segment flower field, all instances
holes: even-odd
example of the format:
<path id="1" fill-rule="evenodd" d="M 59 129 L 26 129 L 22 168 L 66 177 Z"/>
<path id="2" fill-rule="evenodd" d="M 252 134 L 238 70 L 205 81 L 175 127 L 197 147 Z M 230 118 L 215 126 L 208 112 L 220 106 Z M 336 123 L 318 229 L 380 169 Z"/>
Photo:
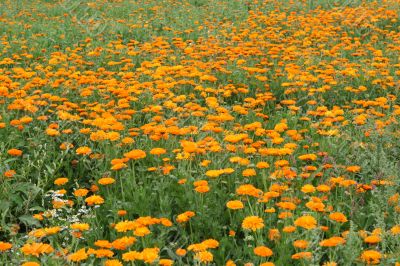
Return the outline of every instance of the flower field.
<path id="1" fill-rule="evenodd" d="M 0 7 L 0 265 L 94 265 L 109 266 L 132 265 L 227 265 L 264 266 L 315 265 L 332 266 L 371 265 L 400 266 L 400 0 L 113 0 L 62 0 L 2 0 Z"/>

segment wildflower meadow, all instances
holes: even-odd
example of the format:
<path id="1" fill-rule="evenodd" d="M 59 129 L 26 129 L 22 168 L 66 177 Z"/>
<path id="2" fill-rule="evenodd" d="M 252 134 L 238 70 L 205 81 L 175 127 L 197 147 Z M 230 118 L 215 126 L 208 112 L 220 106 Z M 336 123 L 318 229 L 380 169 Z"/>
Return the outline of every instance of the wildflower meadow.
<path id="1" fill-rule="evenodd" d="M 81 265 L 119 266 L 128 265 L 307 266 L 400 265 L 400 0 L 14 0 L 0 0 L 0 265 L 34 266 Z"/>

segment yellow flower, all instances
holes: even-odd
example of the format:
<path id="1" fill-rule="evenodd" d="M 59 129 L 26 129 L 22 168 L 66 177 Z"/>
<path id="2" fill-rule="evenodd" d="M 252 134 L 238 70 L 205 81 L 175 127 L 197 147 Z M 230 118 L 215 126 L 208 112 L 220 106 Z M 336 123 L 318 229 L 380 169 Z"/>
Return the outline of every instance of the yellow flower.
<path id="1" fill-rule="evenodd" d="M 82 231 L 86 231 L 89 230 L 90 226 L 89 224 L 85 223 L 75 223 L 71 225 L 70 224 L 70 228 L 76 230 Z"/>
<path id="2" fill-rule="evenodd" d="M 194 257 L 197 260 L 203 263 L 208 263 L 213 261 L 213 256 L 211 252 L 207 251 L 201 251 L 197 253 L 196 253 Z"/>

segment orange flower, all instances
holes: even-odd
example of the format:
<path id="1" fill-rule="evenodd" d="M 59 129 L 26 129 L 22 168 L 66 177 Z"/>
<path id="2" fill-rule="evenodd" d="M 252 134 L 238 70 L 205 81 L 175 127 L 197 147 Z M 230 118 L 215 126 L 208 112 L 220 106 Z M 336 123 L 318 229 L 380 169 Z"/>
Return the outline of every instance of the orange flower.
<path id="1" fill-rule="evenodd" d="M 126 158 L 135 160 L 144 158 L 146 157 L 146 153 L 142 150 L 138 149 L 135 149 L 128 152 L 129 153 L 124 153 L 124 155 Z"/>
<path id="2" fill-rule="evenodd" d="M 71 227 L 69 228 L 80 231 L 85 231 L 89 230 L 90 226 L 89 224 L 85 223 L 75 223 L 69 226 Z"/>
<path id="3" fill-rule="evenodd" d="M 180 214 L 177 216 L 176 221 L 179 223 L 183 223 L 189 221 L 194 215 L 195 217 L 195 213 L 191 211 L 187 211 L 187 212 Z"/>
<path id="4" fill-rule="evenodd" d="M 255 170 L 253 169 L 245 169 L 242 173 L 243 176 L 245 177 L 256 176 L 257 174 Z"/>
<path id="5" fill-rule="evenodd" d="M 112 243 L 112 247 L 115 249 L 120 250 L 125 250 L 136 242 L 136 238 L 134 237 L 128 236 L 130 237 L 125 236 L 123 237 L 122 237 L 113 241 Z"/>
<path id="6" fill-rule="evenodd" d="M 266 162 L 258 162 L 256 165 L 257 168 L 262 169 L 269 168 L 270 165 Z"/>
<path id="7" fill-rule="evenodd" d="M 99 184 L 102 185 L 109 185 L 115 183 L 115 179 L 111 177 L 102 177 L 104 178 L 100 178 L 98 181 Z"/>
<path id="8" fill-rule="evenodd" d="M 106 260 L 104 266 L 123 266 L 123 265 L 119 260 L 115 259 L 111 260 Z"/>
<path id="9" fill-rule="evenodd" d="M 21 156 L 23 152 L 21 150 L 17 149 L 12 149 L 8 150 L 8 153 L 9 155 L 17 157 L 17 156 Z"/>
<path id="10" fill-rule="evenodd" d="M 157 248 L 146 248 L 141 252 L 142 260 L 146 263 L 152 263 L 158 259 L 159 257 L 159 249 Z"/>
<path id="11" fill-rule="evenodd" d="M 117 214 L 119 215 L 117 216 L 124 216 L 128 213 L 127 212 L 126 210 L 118 210 Z"/>
<path id="12" fill-rule="evenodd" d="M 84 197 L 88 194 L 89 190 L 85 189 L 78 189 L 74 191 L 74 195 L 77 197 Z"/>
<path id="13" fill-rule="evenodd" d="M 244 208 L 244 204 L 240 201 L 239 200 L 235 200 L 233 201 L 228 201 L 226 204 L 226 205 L 228 208 L 233 210 L 242 209 Z"/>
<path id="14" fill-rule="evenodd" d="M 52 253 L 54 250 L 49 244 L 39 243 L 32 243 L 30 244 L 25 244 L 21 249 L 22 252 L 26 255 L 30 255 L 34 256 L 39 257 L 39 255 Z"/>
<path id="15" fill-rule="evenodd" d="M 312 253 L 310 252 L 300 252 L 298 253 L 297 253 L 293 255 L 292 254 L 292 259 L 311 259 L 312 257 Z"/>
<path id="16" fill-rule="evenodd" d="M 79 155 L 87 155 L 91 153 L 92 151 L 89 147 L 85 146 L 81 147 L 80 147 L 76 149 L 76 154 Z"/>
<path id="17" fill-rule="evenodd" d="M 317 223 L 316 219 L 313 216 L 307 215 L 300 217 L 299 218 L 295 220 L 294 224 L 297 226 L 302 227 L 309 230 L 312 229 L 316 228 Z"/>
<path id="18" fill-rule="evenodd" d="M 329 216 L 330 219 L 337 222 L 344 223 L 348 221 L 346 217 L 343 213 L 337 212 L 333 212 L 335 213 L 331 213 Z"/>
<path id="19" fill-rule="evenodd" d="M 58 130 L 50 128 L 47 128 L 46 130 L 46 134 L 50 136 L 56 136 L 60 135 L 60 132 Z"/>
<path id="20" fill-rule="evenodd" d="M 255 231 L 264 227 L 264 223 L 263 219 L 257 216 L 249 216 L 245 218 L 242 223 L 242 227 L 247 230 L 250 230 Z"/>
<path id="21" fill-rule="evenodd" d="M 345 169 L 349 172 L 355 173 L 360 172 L 361 168 L 360 166 L 349 166 Z"/>
<path id="22" fill-rule="evenodd" d="M 379 252 L 375 250 L 365 250 L 367 251 L 363 251 L 361 255 L 361 260 L 369 264 L 379 264 L 380 262 L 381 257 L 382 259 L 382 254 Z"/>
<path id="23" fill-rule="evenodd" d="M 21 264 L 21 266 L 40 266 L 40 264 L 36 262 L 30 261 L 28 262 L 24 262 L 26 263 Z"/>
<path id="24" fill-rule="evenodd" d="M 67 183 L 68 182 L 68 178 L 62 177 L 61 178 L 57 178 L 54 182 L 55 185 L 60 186 L 61 186 Z"/>
<path id="25" fill-rule="evenodd" d="M 315 188 L 314 186 L 310 184 L 307 184 L 305 185 L 301 188 L 301 190 L 304 194 L 305 193 L 311 193 L 315 192 Z"/>
<path id="26" fill-rule="evenodd" d="M 174 262 L 173 260 L 169 259 L 160 259 L 158 263 L 159 263 L 160 266 L 172 266 Z"/>
<path id="27" fill-rule="evenodd" d="M 11 178 L 17 173 L 13 170 L 8 170 L 4 172 L 4 176 L 8 178 Z"/>
<path id="28" fill-rule="evenodd" d="M 307 248 L 309 244 L 308 241 L 304 240 L 297 240 L 293 242 L 293 246 L 297 248 L 304 249 L 306 249 Z"/>
<path id="29" fill-rule="evenodd" d="M 314 154 L 304 154 L 306 155 L 301 155 L 298 157 L 300 160 L 307 161 L 315 161 L 317 158 L 318 157 Z"/>
<path id="30" fill-rule="evenodd" d="M 196 253 L 194 257 L 197 260 L 203 263 L 208 263 L 213 261 L 213 256 L 211 252 L 207 251 L 201 251 L 197 253 Z"/>
<path id="31" fill-rule="evenodd" d="M 186 253 L 187 253 L 185 249 L 179 248 L 174 252 L 179 256 L 182 257 L 186 255 Z"/>
<path id="32" fill-rule="evenodd" d="M 0 241 L 0 252 L 3 252 L 8 250 L 12 248 L 12 244 L 7 242 Z"/>
<path id="33" fill-rule="evenodd" d="M 123 253 L 122 258 L 125 261 L 134 261 L 142 258 L 142 256 L 140 252 L 135 251 L 131 251 L 129 252 Z"/>
<path id="34" fill-rule="evenodd" d="M 97 195 L 93 195 L 91 196 L 86 198 L 85 201 L 89 206 L 96 205 L 100 205 L 104 203 L 104 199 L 101 196 Z"/>
<path id="35" fill-rule="evenodd" d="M 263 257 L 268 257 L 273 255 L 273 251 L 267 247 L 263 246 L 257 246 L 259 247 L 255 247 L 254 250 L 253 249 L 255 255 Z"/>
<path id="36" fill-rule="evenodd" d="M 278 240 L 280 237 L 280 233 L 278 229 L 271 228 L 268 233 L 268 237 L 271 241 L 274 240 Z"/>
<path id="37" fill-rule="evenodd" d="M 206 186 L 198 186 L 195 188 L 195 192 L 196 191 L 200 193 L 204 193 L 209 192 L 210 189 L 209 186 L 205 185 Z"/>
<path id="38" fill-rule="evenodd" d="M 333 247 L 344 244 L 346 242 L 344 238 L 335 236 L 321 241 L 320 241 L 319 245 L 325 247 Z"/>
<path id="39" fill-rule="evenodd" d="M 372 244 L 376 244 L 380 242 L 381 242 L 381 238 L 377 235 L 370 235 L 372 236 L 367 236 L 364 240 L 365 243 Z"/>
<path id="40" fill-rule="evenodd" d="M 393 226 L 390 230 L 390 231 L 393 235 L 397 235 L 400 234 L 400 225 L 397 225 Z"/>
<path id="41" fill-rule="evenodd" d="M 167 151 L 165 149 L 161 148 L 153 148 L 150 152 L 150 154 L 155 155 L 161 155 L 166 153 Z"/>
<path id="42" fill-rule="evenodd" d="M 86 251 L 84 247 L 76 252 L 69 255 L 68 258 L 69 261 L 78 262 L 86 260 L 88 257 L 88 253 L 87 255 Z"/>

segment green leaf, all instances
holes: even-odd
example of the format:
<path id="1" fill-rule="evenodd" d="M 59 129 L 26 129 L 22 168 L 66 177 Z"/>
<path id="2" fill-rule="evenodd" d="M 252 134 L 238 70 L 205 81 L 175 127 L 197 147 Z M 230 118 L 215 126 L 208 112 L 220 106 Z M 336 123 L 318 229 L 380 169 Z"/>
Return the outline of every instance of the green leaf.
<path id="1" fill-rule="evenodd" d="M 23 223 L 28 226 L 40 226 L 40 222 L 39 224 L 38 220 L 34 219 L 32 216 L 28 215 L 23 215 L 18 218 L 18 219 Z"/>

